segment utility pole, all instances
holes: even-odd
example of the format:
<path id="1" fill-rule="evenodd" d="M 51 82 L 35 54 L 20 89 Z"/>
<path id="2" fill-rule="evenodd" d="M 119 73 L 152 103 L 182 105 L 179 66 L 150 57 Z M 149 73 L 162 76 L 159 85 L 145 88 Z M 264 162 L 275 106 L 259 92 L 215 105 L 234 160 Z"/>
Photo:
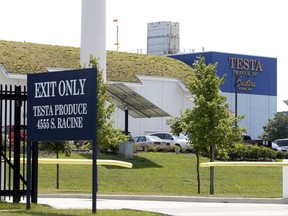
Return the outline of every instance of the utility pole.
<path id="1" fill-rule="evenodd" d="M 119 28 L 118 23 L 118 19 L 115 19 L 112 21 L 116 23 L 116 43 L 114 44 L 116 47 L 117 52 L 119 49 L 119 43 L 118 36 Z"/>

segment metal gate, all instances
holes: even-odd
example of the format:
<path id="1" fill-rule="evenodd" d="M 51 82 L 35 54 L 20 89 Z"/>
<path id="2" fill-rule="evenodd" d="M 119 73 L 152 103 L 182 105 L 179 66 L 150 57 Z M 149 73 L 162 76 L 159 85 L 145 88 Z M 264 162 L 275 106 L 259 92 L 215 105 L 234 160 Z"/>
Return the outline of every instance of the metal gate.
<path id="1" fill-rule="evenodd" d="M 1 147 L 0 158 L 1 156 L 0 169 L 0 195 L 1 201 L 13 197 L 13 202 L 18 203 L 22 197 L 27 194 L 27 175 L 26 171 L 27 147 L 27 94 L 26 87 L 14 86 L 0 85 L 0 118 L 1 134 L 0 139 Z M 30 194 L 33 202 L 37 203 L 37 174 L 38 167 L 37 163 L 38 159 L 38 144 L 33 142 L 32 149 L 32 185 Z M 35 162 L 33 167 L 33 161 Z"/>

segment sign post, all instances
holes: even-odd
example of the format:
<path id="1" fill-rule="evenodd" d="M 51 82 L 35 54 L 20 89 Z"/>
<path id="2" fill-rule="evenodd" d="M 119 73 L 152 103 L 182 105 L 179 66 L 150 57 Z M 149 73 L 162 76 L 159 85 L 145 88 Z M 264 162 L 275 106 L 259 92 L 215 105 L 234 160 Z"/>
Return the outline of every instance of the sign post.
<path id="1" fill-rule="evenodd" d="M 27 129 L 27 136 L 28 142 L 49 141 L 85 140 L 93 140 L 93 174 L 92 185 L 93 189 L 92 193 L 93 201 L 92 210 L 96 212 L 97 173 L 97 130 L 96 126 L 97 122 L 97 72 L 95 68 L 73 70 L 49 73 L 33 74 L 28 74 L 28 93 L 27 120 L 28 124 Z M 27 174 L 27 184 L 30 185 L 30 174 Z M 27 200 L 30 199 L 30 193 L 27 192 Z M 30 166 L 26 168 L 30 171 Z M 27 165 L 31 166 L 28 162 Z"/>

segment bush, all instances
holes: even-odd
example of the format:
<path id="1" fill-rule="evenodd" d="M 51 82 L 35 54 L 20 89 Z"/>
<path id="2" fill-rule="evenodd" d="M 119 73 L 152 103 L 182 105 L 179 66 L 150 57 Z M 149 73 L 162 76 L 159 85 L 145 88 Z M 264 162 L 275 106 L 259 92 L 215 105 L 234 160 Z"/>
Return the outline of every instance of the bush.
<path id="1" fill-rule="evenodd" d="M 261 145 L 260 150 L 260 156 L 259 154 L 260 158 L 261 158 L 265 161 L 267 159 L 271 160 L 276 157 L 276 152 L 273 150 L 269 148 L 265 147 L 263 147 Z"/>
<path id="2" fill-rule="evenodd" d="M 150 144 L 146 145 L 145 144 L 144 150 L 145 148 L 145 152 L 157 152 L 157 146 Z"/>
<path id="3" fill-rule="evenodd" d="M 283 155 L 283 159 L 288 159 L 288 152 L 285 152 Z"/>
<path id="4" fill-rule="evenodd" d="M 276 152 L 269 148 L 261 146 L 244 144 L 240 143 L 236 143 L 227 151 L 229 159 L 232 160 L 236 161 L 237 160 L 271 160 L 277 157 L 277 156 Z M 281 153 L 278 153 L 278 157 L 279 155 Z"/>
<path id="5" fill-rule="evenodd" d="M 99 150 L 100 153 L 113 154 L 118 154 L 119 150 L 119 145 L 109 145 L 109 146 L 101 148 Z"/>
<path id="6" fill-rule="evenodd" d="M 259 147 L 255 145 L 246 145 L 245 153 L 244 158 L 246 158 L 248 160 L 259 160 L 261 154 L 260 150 L 261 151 Z"/>
<path id="7" fill-rule="evenodd" d="M 284 158 L 284 152 L 282 151 L 275 151 L 275 158 L 282 159 Z"/>
<path id="8" fill-rule="evenodd" d="M 235 160 L 233 161 L 239 160 L 243 160 L 244 156 L 245 146 L 246 145 L 241 143 L 237 143 L 233 145 L 229 149 L 227 153 L 228 153 L 228 158 L 230 158 L 230 160 Z"/>
<path id="9" fill-rule="evenodd" d="M 151 144 L 145 145 L 144 149 L 138 144 L 134 144 L 134 149 L 135 151 L 144 150 L 146 152 L 179 152 L 180 148 L 179 150 L 180 147 L 175 145 L 171 146 L 155 145 Z M 183 152 L 187 150 L 185 149 L 180 150 Z"/>
<path id="10" fill-rule="evenodd" d="M 135 152 L 145 150 L 144 147 L 143 147 L 139 144 L 138 143 L 134 143 L 133 146 L 133 151 Z"/>
<path id="11" fill-rule="evenodd" d="M 64 152 L 65 156 L 71 156 L 72 150 L 73 152 L 76 148 L 76 146 L 75 146 L 73 141 L 66 141 L 64 145 Z"/>

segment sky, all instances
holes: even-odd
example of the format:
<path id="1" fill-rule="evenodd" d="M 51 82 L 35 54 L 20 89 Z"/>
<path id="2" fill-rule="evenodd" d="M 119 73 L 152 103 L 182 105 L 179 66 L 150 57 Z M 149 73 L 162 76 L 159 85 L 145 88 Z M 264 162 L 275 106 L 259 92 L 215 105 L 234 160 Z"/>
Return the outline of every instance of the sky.
<path id="1" fill-rule="evenodd" d="M 147 23 L 162 21 L 178 22 L 180 27 L 180 50 L 193 50 L 200 53 L 204 47 L 205 51 L 211 51 L 277 58 L 277 111 L 288 111 L 288 106 L 282 101 L 288 99 L 287 85 L 288 81 L 288 61 L 287 57 L 288 43 L 287 23 L 288 17 L 286 1 L 280 0 L 165 0 L 106 0 L 106 50 L 116 50 L 116 23 L 112 21 L 118 18 L 120 51 L 128 51 L 147 50 Z M 81 33 L 81 0 L 0 0 L 0 40 L 18 41 L 56 45 L 80 47 Z"/>

